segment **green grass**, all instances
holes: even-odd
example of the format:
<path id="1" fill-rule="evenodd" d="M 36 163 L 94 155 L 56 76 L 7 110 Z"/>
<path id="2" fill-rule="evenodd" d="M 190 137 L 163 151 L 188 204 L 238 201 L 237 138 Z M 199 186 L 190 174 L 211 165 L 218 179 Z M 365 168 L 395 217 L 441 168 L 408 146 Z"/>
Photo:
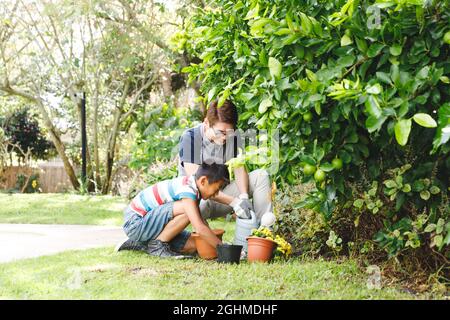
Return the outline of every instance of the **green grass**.
<path id="1" fill-rule="evenodd" d="M 0 223 L 18 223 L 41 224 L 68 224 L 99 225 L 120 226 L 123 222 L 123 210 L 128 202 L 124 199 L 119 197 L 105 196 L 86 196 L 71 194 L 13 194 L 9 195 L 0 193 Z"/>
<path id="2" fill-rule="evenodd" d="M 305 261 L 294 259 L 287 262 L 276 262 L 268 264 L 256 264 L 224 265 L 211 261 L 197 260 L 179 261 L 155 258 L 139 252 L 126 252 L 114 253 L 111 248 L 72 251 L 51 256 L 25 260 L 0 265 L 0 299 L 258 299 L 402 299 L 431 298 L 425 295 L 415 296 L 392 288 L 368 289 L 366 285 L 367 276 L 360 271 L 354 261 L 348 260 L 340 263 L 319 260 Z"/>
<path id="3" fill-rule="evenodd" d="M 70 251 L 55 255 L 23 260 L 2 264 L 0 268 L 0 299 L 398 299 L 437 298 L 428 294 L 416 296 L 393 287 L 388 287 L 377 290 L 367 288 L 367 275 L 358 268 L 356 262 L 352 260 L 340 262 L 333 261 L 292 259 L 287 262 L 276 262 L 269 264 L 249 264 L 245 262 L 238 265 L 222 265 L 212 261 L 197 260 L 179 261 L 160 259 L 148 256 L 144 253 L 130 252 L 114 253 L 111 247 L 81 251 Z M 16 194 L 12 195 L 0 194 L 0 223 L 25 223 L 122 225 L 122 210 L 127 202 L 122 198 L 106 196 L 84 196 L 68 194 Z M 234 232 L 234 223 L 221 218 L 210 222 L 211 227 L 225 229 L 224 241 L 231 242 Z"/>

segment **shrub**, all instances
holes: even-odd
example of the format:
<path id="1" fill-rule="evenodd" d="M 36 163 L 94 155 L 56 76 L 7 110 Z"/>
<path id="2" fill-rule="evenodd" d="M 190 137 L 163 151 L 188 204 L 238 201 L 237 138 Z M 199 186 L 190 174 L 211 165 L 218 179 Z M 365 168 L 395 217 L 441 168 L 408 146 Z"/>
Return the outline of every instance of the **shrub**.
<path id="1" fill-rule="evenodd" d="M 138 134 L 133 147 L 132 158 L 129 164 L 131 168 L 135 169 L 146 168 L 158 161 L 170 161 L 177 155 L 179 138 L 186 129 L 198 123 L 202 116 L 196 111 L 186 108 L 176 108 L 168 103 L 161 106 L 153 106 L 148 110 L 144 110 L 141 115 L 137 117 L 137 130 Z"/>
<path id="2" fill-rule="evenodd" d="M 416 259 L 429 270 L 439 270 L 449 259 L 450 226 L 448 202 L 450 163 L 449 45 L 443 40 L 449 29 L 450 10 L 448 1 L 316 1 L 247 0 L 235 1 L 216 0 L 213 8 L 203 8 L 193 15 L 184 33 L 183 47 L 190 55 L 199 57 L 201 62 L 184 68 L 191 80 L 200 79 L 205 102 L 218 98 L 220 102 L 228 98 L 233 100 L 240 110 L 240 126 L 280 131 L 281 163 L 278 179 L 296 183 L 296 176 L 300 175 L 302 183 L 312 183 L 316 186 L 295 209 L 310 209 L 321 214 L 328 231 L 320 237 L 322 251 L 328 240 L 342 238 L 343 254 L 349 241 L 362 252 L 379 248 L 398 261 Z"/>
<path id="3" fill-rule="evenodd" d="M 176 158 L 170 161 L 156 161 L 144 170 L 142 169 L 136 173 L 136 179 L 134 179 L 130 188 L 127 198 L 131 199 L 139 193 L 143 189 L 160 181 L 171 179 L 177 177 L 178 173 L 178 159 Z"/>
<path id="4" fill-rule="evenodd" d="M 29 177 L 23 174 L 18 174 L 17 177 L 16 186 L 16 190 L 20 191 L 23 190 L 23 193 L 35 193 L 40 191 L 39 186 L 39 174 L 32 174 Z"/>

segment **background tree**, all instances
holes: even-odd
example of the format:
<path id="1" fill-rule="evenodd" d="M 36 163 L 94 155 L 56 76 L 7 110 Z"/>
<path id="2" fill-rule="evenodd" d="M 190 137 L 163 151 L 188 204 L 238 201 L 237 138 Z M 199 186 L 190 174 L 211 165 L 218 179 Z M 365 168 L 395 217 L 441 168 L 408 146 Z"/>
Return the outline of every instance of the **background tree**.
<path id="1" fill-rule="evenodd" d="M 38 122 L 29 112 L 29 108 L 22 108 L 24 109 L 17 110 L 13 113 L 5 118 L 0 120 L 0 126 L 2 127 L 5 138 L 8 139 L 9 144 L 6 151 L 9 153 L 16 152 L 19 161 L 25 156 L 20 152 L 22 151 L 26 152 L 29 150 L 33 158 L 37 160 L 39 159 L 44 160 L 53 155 L 54 147 L 52 143 L 46 139 L 39 126 Z"/>
<path id="2" fill-rule="evenodd" d="M 73 162 L 67 154 L 67 147 L 60 138 L 63 131 L 79 141 L 80 101 L 82 92 L 86 92 L 88 97 L 88 140 L 89 144 L 88 163 L 89 176 L 95 178 L 97 189 L 105 193 L 109 192 L 117 150 L 120 145 L 120 134 L 130 130 L 137 110 L 143 106 L 144 100 L 154 85 L 159 85 L 159 70 L 168 65 L 167 56 L 171 52 L 161 36 L 168 33 L 159 31 L 173 26 L 161 23 L 160 19 L 166 14 L 164 7 L 153 1 L 87 1 L 28 2 L 11 0 L 0 9 L 6 18 L 2 20 L 0 50 L 3 63 L 0 67 L 0 92 L 32 102 L 43 119 L 43 123 L 64 164 L 67 173 L 75 189 L 80 185 L 73 166 Z M 94 156 L 91 164 L 91 152 Z"/>

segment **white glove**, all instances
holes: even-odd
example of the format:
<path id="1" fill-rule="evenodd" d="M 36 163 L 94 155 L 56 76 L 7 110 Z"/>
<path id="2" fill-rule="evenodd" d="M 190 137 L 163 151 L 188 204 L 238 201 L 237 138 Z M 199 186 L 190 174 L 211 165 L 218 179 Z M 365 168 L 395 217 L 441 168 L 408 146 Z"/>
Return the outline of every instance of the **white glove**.
<path id="1" fill-rule="evenodd" d="M 234 198 L 230 205 L 231 206 L 238 217 L 244 219 L 251 219 L 251 215 L 250 211 L 253 210 L 251 202 L 249 201 L 248 194 L 244 193 L 245 194 L 241 194 L 238 198 Z"/>
<path id="2" fill-rule="evenodd" d="M 268 228 L 274 225 L 276 219 L 275 215 L 271 212 L 267 212 L 262 216 L 261 221 L 261 226 L 267 227 Z"/>

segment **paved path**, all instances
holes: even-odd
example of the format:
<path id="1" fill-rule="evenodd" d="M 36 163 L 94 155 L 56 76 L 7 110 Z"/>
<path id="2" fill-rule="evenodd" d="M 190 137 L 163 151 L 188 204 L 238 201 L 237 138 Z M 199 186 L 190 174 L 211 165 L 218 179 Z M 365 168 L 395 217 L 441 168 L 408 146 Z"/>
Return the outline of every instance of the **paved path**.
<path id="1" fill-rule="evenodd" d="M 122 228 L 118 227 L 104 226 L 78 225 L 51 225 L 29 224 L 0 224 L 0 263 L 26 258 L 36 257 L 45 255 L 49 255 L 68 250 L 81 249 L 109 246 L 114 246 L 121 240 L 126 238 Z"/>

